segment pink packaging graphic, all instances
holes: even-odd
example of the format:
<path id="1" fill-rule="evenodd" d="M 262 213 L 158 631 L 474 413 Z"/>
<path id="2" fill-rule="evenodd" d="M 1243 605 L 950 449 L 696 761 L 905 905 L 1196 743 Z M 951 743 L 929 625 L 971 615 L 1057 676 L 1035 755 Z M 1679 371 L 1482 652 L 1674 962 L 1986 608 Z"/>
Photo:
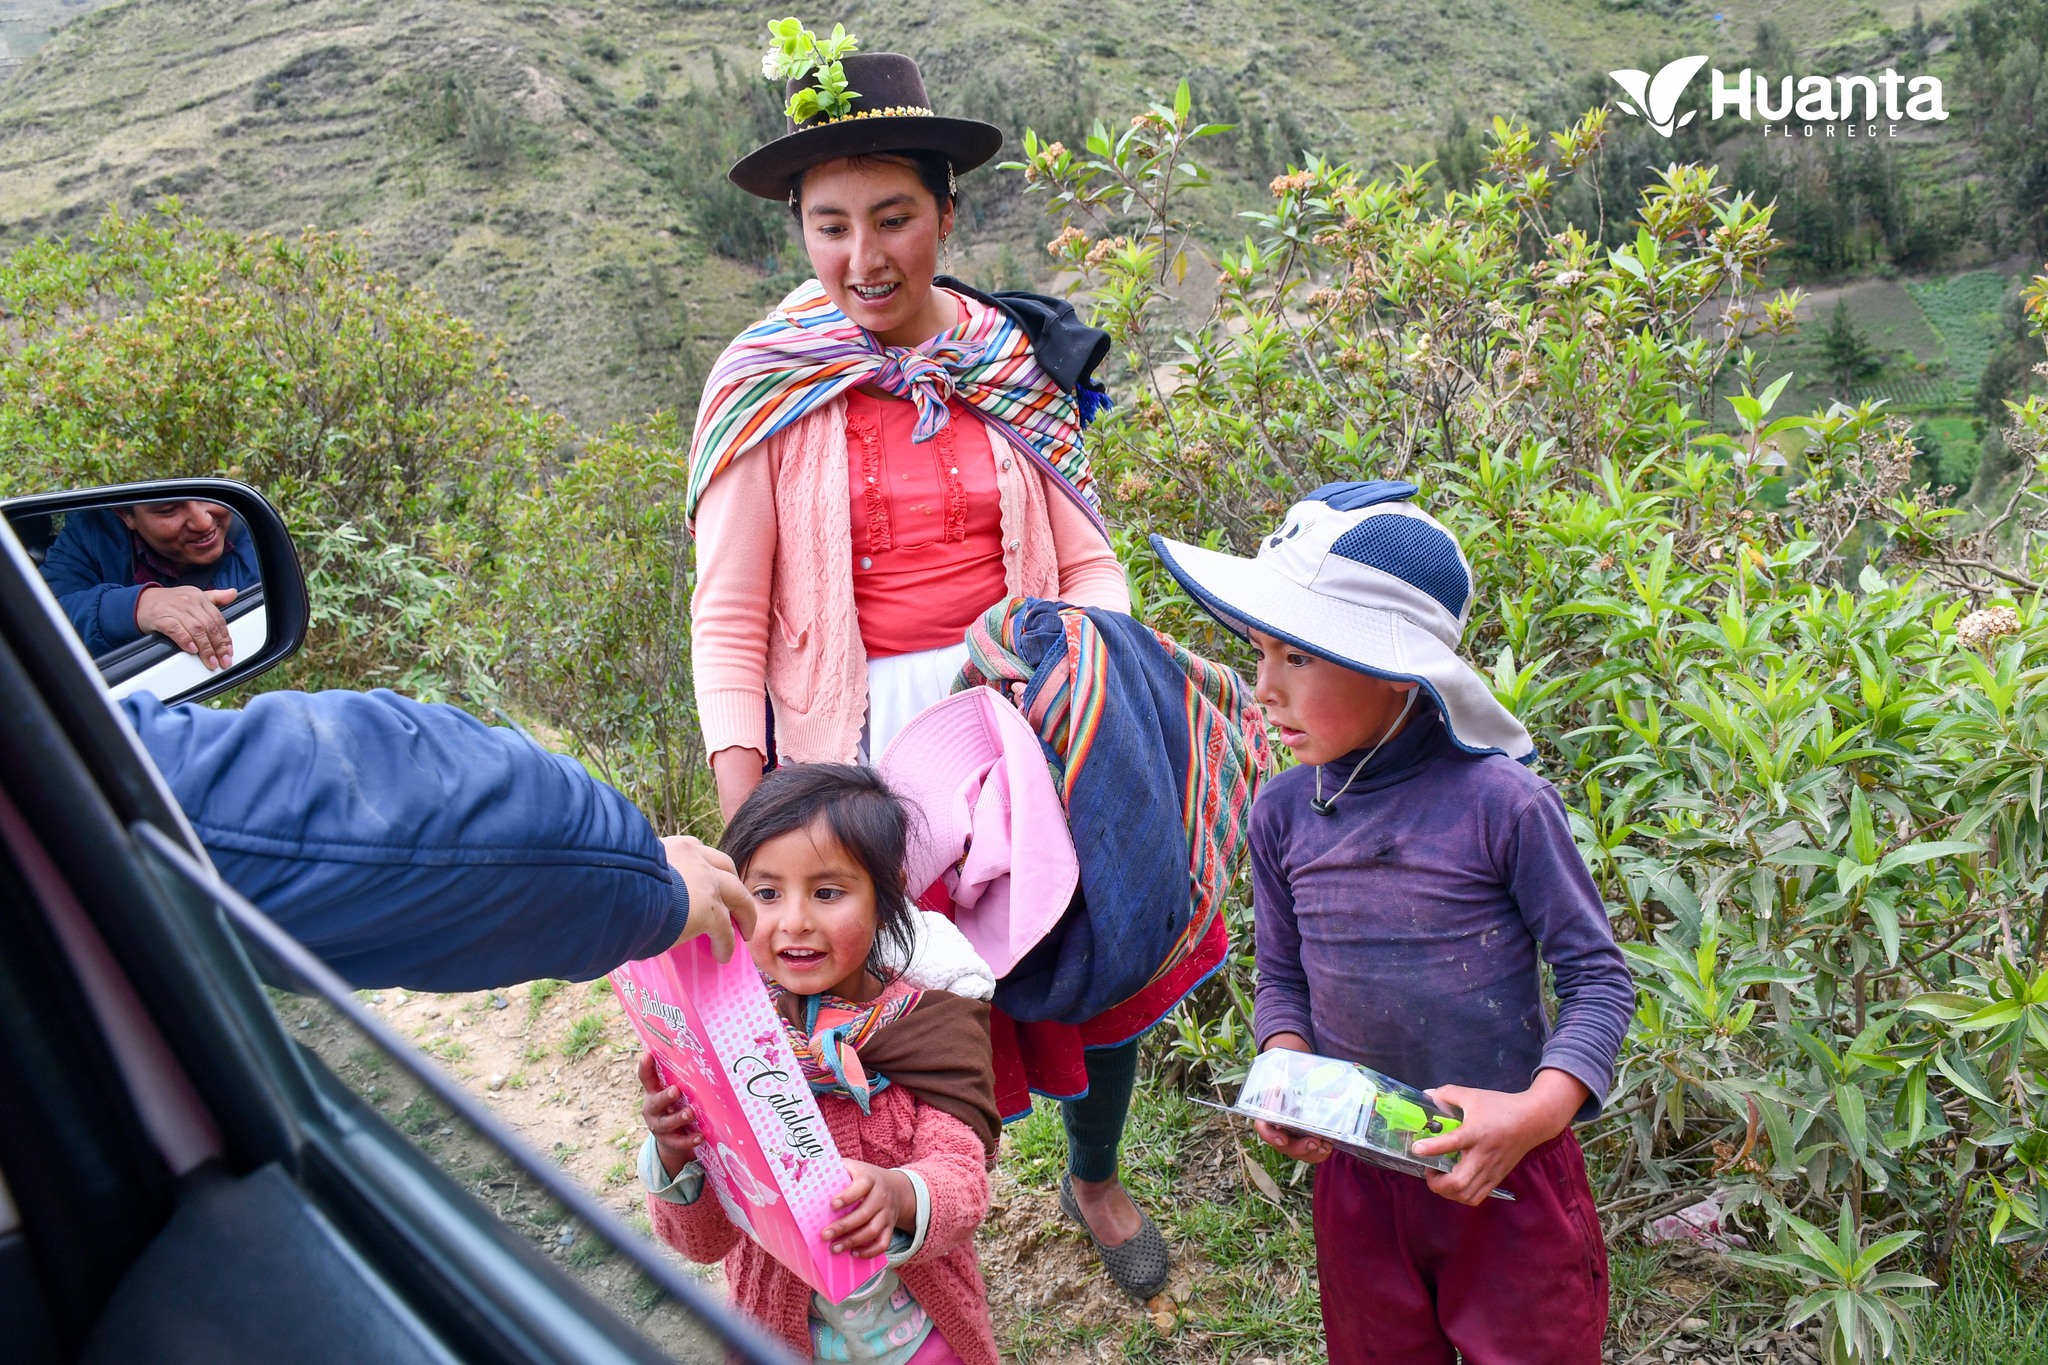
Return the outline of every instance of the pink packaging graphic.
<path id="1" fill-rule="evenodd" d="M 718 964 L 706 940 L 698 937 L 654 958 L 625 963 L 609 979 L 665 1081 L 682 1089 L 705 1136 L 697 1157 L 728 1217 L 776 1259 L 835 1304 L 882 1270 L 885 1259 L 834 1253 L 819 1234 L 842 1213 L 829 1204 L 850 1178 L 744 944 L 727 964 Z"/>

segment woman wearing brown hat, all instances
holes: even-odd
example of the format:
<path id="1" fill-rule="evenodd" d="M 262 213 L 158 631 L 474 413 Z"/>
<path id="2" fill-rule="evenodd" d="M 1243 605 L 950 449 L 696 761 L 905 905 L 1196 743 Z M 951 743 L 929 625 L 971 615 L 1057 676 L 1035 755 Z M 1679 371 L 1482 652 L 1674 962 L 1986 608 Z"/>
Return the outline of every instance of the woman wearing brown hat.
<path id="1" fill-rule="evenodd" d="M 688 499 L 698 551 L 692 639 L 696 699 L 723 811 L 729 817 L 774 762 L 876 760 L 903 722 L 947 694 L 965 656 L 965 631 L 989 607 L 1018 594 L 1128 612 L 1128 588 L 1098 511 L 1080 429 L 1106 399 L 1091 377 L 1109 342 L 1060 300 L 1020 292 L 988 296 L 936 271 L 954 225 L 957 176 L 990 160 L 1002 141 L 994 125 L 934 114 L 916 64 L 905 55 L 856 53 L 842 32 L 819 44 L 793 20 L 780 23 L 765 66 L 789 79 L 791 132 L 741 159 L 729 178 L 748 192 L 789 205 L 816 274 L 727 347 L 706 384 L 692 443 Z M 1069 1025 L 1016 1023 L 998 1014 L 994 1026 L 998 1096 L 1008 1117 L 1029 1111 L 1029 1090 L 1062 1098 L 1071 1156 L 1061 1203 L 1085 1224 L 1117 1284 L 1141 1298 L 1163 1289 L 1169 1264 L 1165 1240 L 1118 1183 L 1116 1154 L 1135 1077 L 1137 1039 Z"/>

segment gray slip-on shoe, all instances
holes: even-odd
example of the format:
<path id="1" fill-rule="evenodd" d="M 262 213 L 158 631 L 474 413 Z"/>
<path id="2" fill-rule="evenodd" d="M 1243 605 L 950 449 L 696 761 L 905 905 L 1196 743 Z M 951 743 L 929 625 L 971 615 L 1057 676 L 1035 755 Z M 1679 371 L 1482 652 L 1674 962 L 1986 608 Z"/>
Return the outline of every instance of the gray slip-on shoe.
<path id="1" fill-rule="evenodd" d="M 1073 1193 L 1070 1175 L 1063 1174 L 1059 1184 L 1059 1203 L 1063 1212 L 1080 1226 L 1094 1244 L 1100 1259 L 1112 1279 L 1124 1292 L 1141 1301 L 1147 1300 L 1164 1290 L 1168 1282 L 1171 1262 L 1169 1248 L 1161 1232 L 1151 1218 L 1140 1209 L 1141 1229 L 1131 1239 L 1115 1247 L 1104 1245 L 1089 1227 Z"/>

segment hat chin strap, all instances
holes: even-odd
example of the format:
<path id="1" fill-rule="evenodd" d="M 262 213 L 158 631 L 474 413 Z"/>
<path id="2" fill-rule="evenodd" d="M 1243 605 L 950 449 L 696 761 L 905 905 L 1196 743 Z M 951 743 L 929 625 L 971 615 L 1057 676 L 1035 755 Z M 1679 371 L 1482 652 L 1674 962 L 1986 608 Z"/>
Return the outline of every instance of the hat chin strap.
<path id="1" fill-rule="evenodd" d="M 1310 803 L 1310 808 L 1321 817 L 1333 815 L 1335 803 L 1350 787 L 1383 745 L 1402 725 L 1411 709 L 1419 688 L 1411 687 L 1401 712 L 1373 748 L 1356 764 L 1344 783 L 1335 794 L 1325 800 L 1322 794 L 1322 765 L 1316 765 L 1316 796 Z"/>

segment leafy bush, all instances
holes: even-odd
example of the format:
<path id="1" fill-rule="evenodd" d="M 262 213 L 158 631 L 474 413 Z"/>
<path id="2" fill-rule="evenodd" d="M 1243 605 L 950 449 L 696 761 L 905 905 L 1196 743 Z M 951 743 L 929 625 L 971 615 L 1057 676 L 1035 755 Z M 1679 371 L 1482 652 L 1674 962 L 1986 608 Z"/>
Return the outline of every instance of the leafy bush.
<path id="1" fill-rule="evenodd" d="M 547 716 L 574 735 L 579 751 L 596 774 L 631 795 L 660 828 L 716 833 L 716 803 L 695 718 L 687 623 L 690 591 L 688 540 L 682 516 L 689 434 L 665 413 L 637 432 L 622 431 L 590 444 L 579 459 L 517 498 L 510 516 L 507 537 L 523 551 L 503 557 L 487 590 L 470 598 L 471 637 L 497 664 L 496 677 L 528 713 Z"/>
<path id="2" fill-rule="evenodd" d="M 284 514 L 305 559 L 313 610 L 313 634 L 289 675 L 303 685 L 391 685 L 442 696 L 473 662 L 462 640 L 436 629 L 458 587 L 452 569 L 490 563 L 501 549 L 508 501 L 569 436 L 565 424 L 521 399 L 471 326 L 369 264 L 362 244 L 333 233 L 243 237 L 210 228 L 172 203 L 159 214 L 128 218 L 112 210 L 84 242 L 36 241 L 0 263 L 0 487 L 9 493 L 179 475 L 226 474 L 258 486 Z"/>
<path id="3" fill-rule="evenodd" d="M 1758 296 L 1774 240 L 1770 209 L 1724 188 L 1711 168 L 1669 165 L 1641 200 L 1632 241 L 1608 250 L 1550 217 L 1551 190 L 1598 151 L 1606 126 L 1597 110 L 1540 148 L 1523 127 L 1493 123 L 1487 180 L 1444 194 L 1416 167 L 1380 179 L 1318 160 L 1273 181 L 1274 202 L 1239 248 L 1221 254 L 1213 313 L 1177 319 L 1169 283 L 1196 267 L 1179 196 L 1203 178 L 1190 161 L 1205 136 L 1184 90 L 1113 137 L 1100 123 L 1080 151 L 1026 137 L 1025 177 L 1063 220 L 1052 246 L 1120 345 L 1133 398 L 1091 429 L 1099 477 L 1124 524 L 1245 551 L 1296 494 L 1332 478 L 1409 477 L 1462 541 L 1478 582 L 1468 646 L 1499 696 L 1535 733 L 1639 980 L 1639 1008 L 1605 1118 L 1589 1131 L 1609 1232 L 1618 1236 L 1707 1194 L 1802 1245 L 1813 1223 L 1839 1224 L 1843 1275 L 1814 1270 L 1815 1300 L 1846 1359 L 1886 1353 L 1904 1280 L 1872 1268 L 1920 1233 L 1944 1265 L 1964 1229 L 2040 1251 L 2048 1218 L 2048 871 L 2039 797 L 2048 760 L 2048 617 L 2039 600 L 2048 514 L 2048 402 L 2015 407 L 2012 436 L 2033 469 L 2001 516 L 1968 532 L 1911 481 L 1907 429 L 1870 405 L 1775 417 L 1768 346 L 1790 323 L 1793 300 Z M 1198 1071 L 1222 1075 L 1246 1059 L 1244 954 L 1229 979 L 1206 990 L 1179 1020 L 1168 1050 Z M 1118 542 L 1150 620 L 1200 648 L 1244 660 L 1127 533 Z"/>
<path id="4" fill-rule="evenodd" d="M 677 432 L 671 419 L 597 440 L 564 468 L 576 434 L 517 393 L 482 337 L 428 296 L 370 268 L 363 245 L 330 233 L 244 237 L 210 228 L 172 205 L 157 216 L 108 215 L 82 243 L 38 241 L 0 262 L 0 495 L 176 475 L 223 474 L 254 484 L 284 513 L 306 569 L 313 619 L 307 646 L 269 685 L 382 687 L 486 708 L 506 701 L 548 725 L 668 830 L 702 821 L 701 756 L 689 691 Z"/>

